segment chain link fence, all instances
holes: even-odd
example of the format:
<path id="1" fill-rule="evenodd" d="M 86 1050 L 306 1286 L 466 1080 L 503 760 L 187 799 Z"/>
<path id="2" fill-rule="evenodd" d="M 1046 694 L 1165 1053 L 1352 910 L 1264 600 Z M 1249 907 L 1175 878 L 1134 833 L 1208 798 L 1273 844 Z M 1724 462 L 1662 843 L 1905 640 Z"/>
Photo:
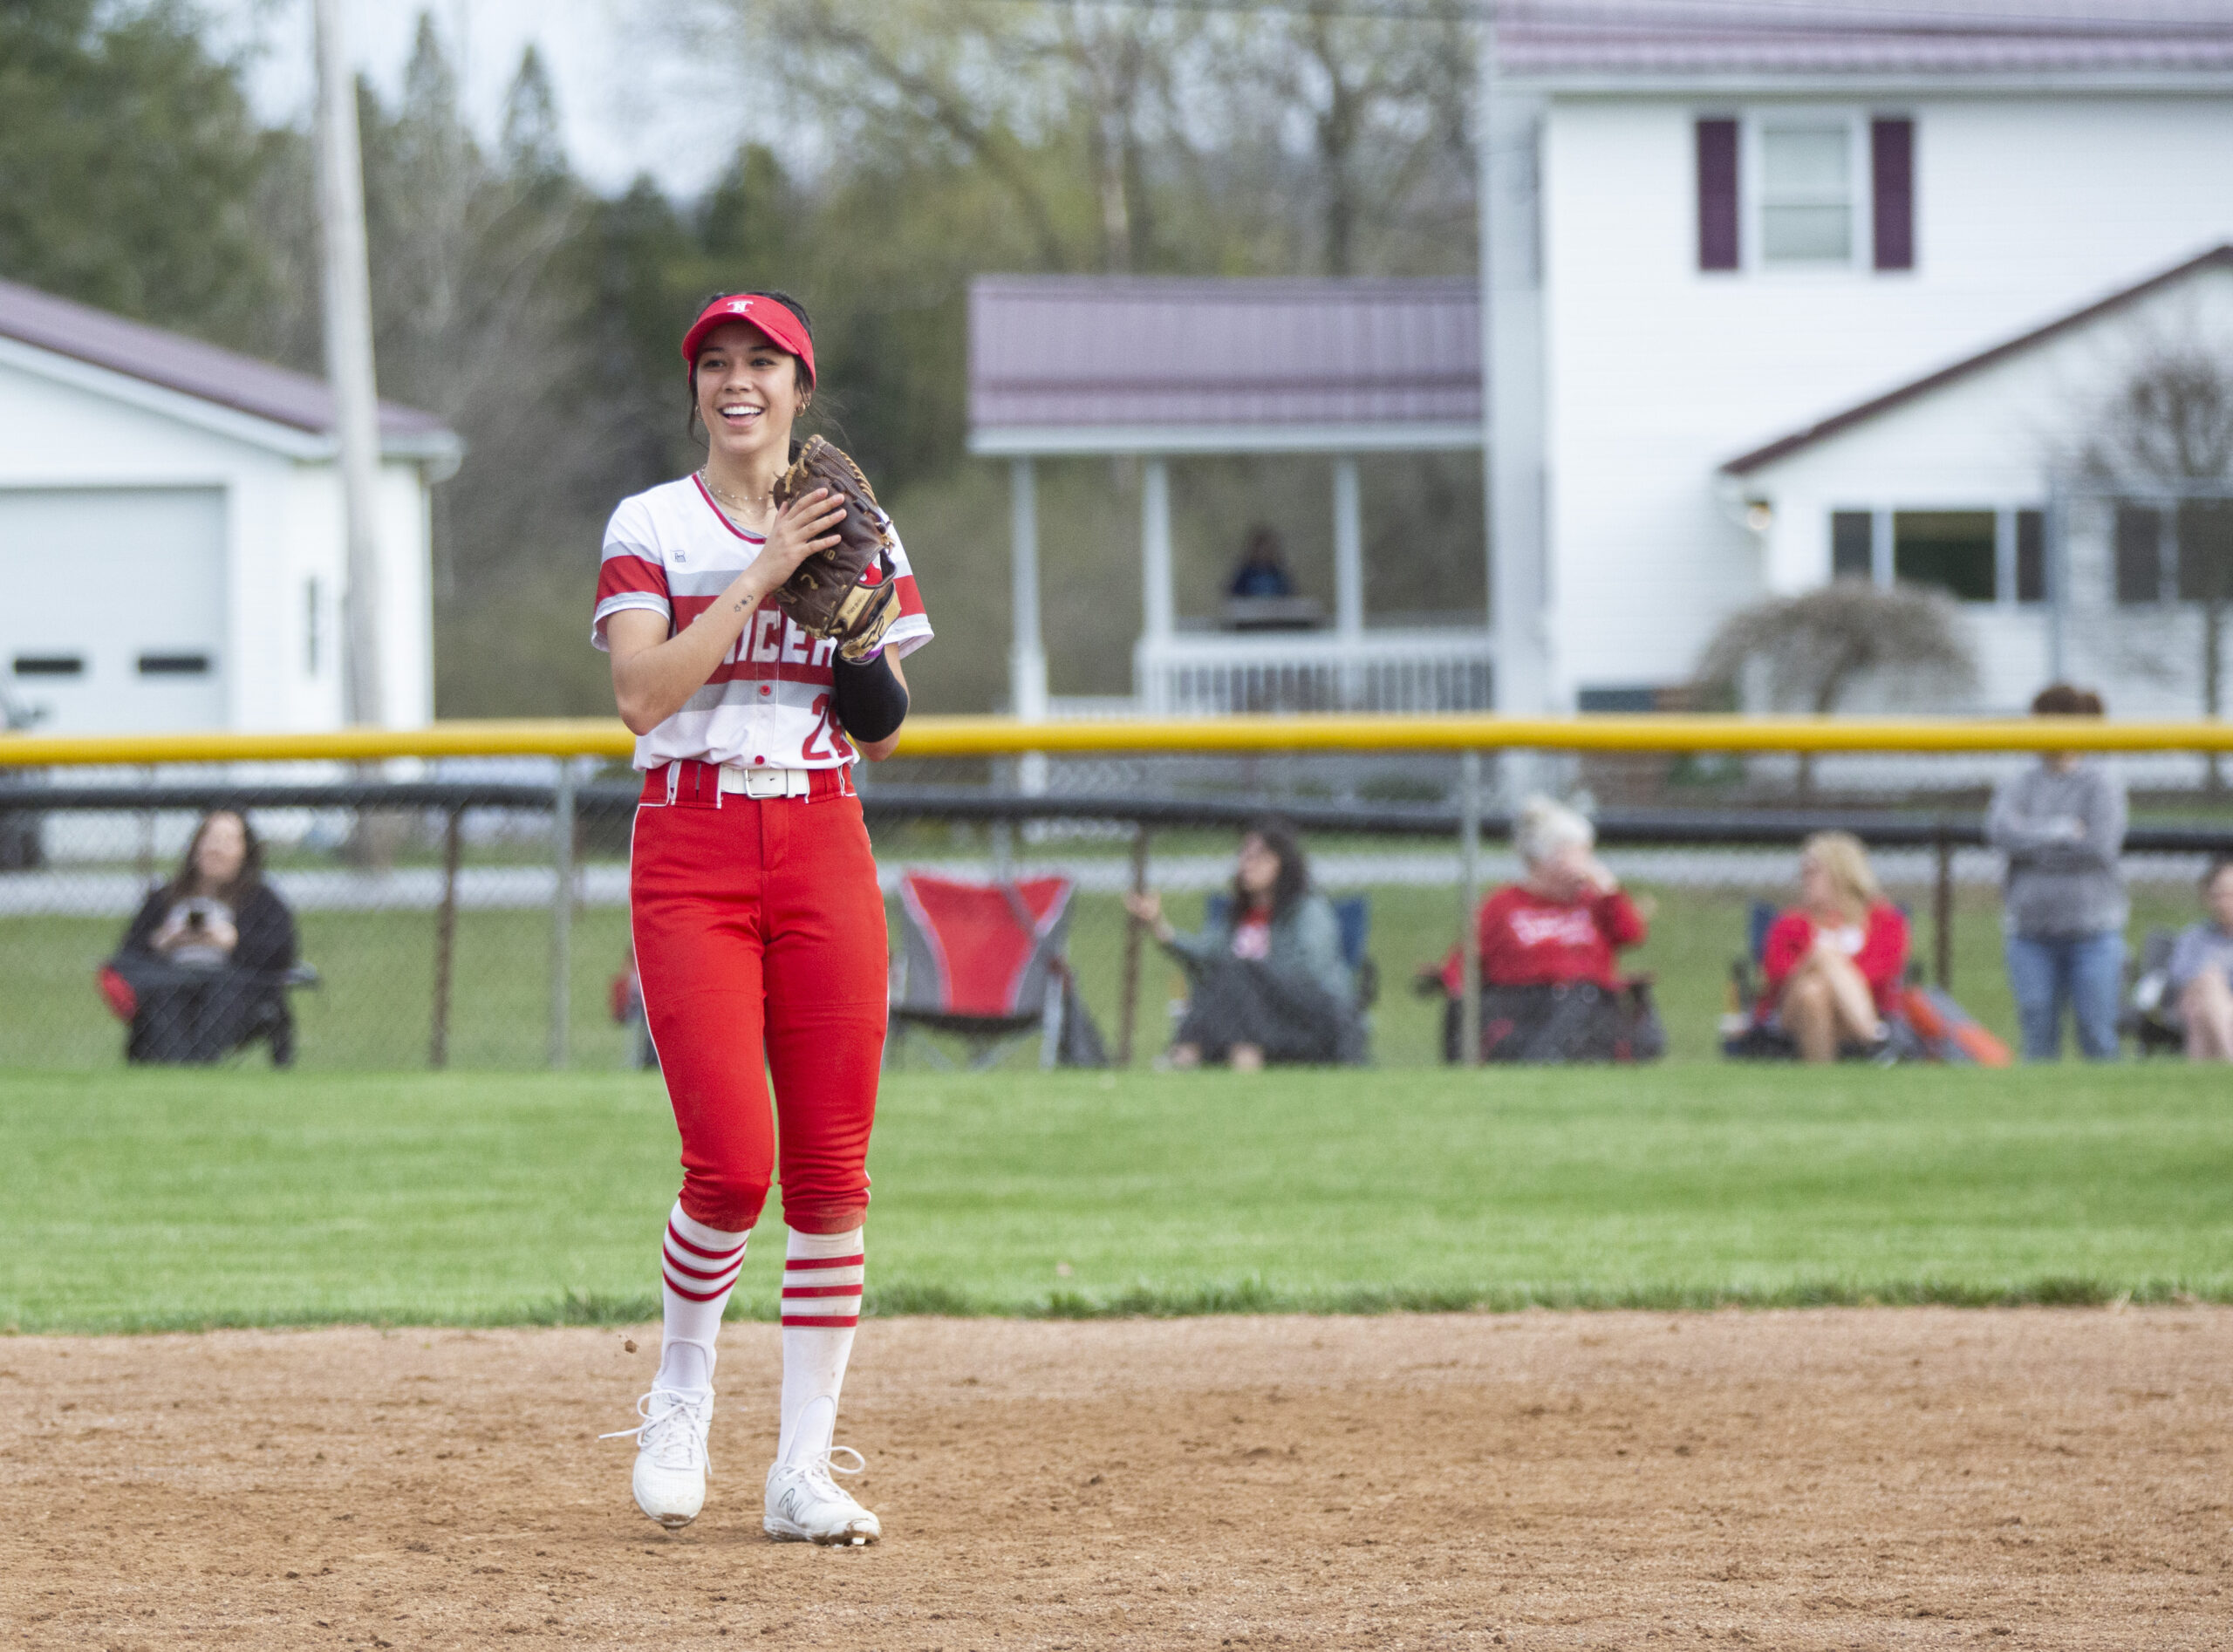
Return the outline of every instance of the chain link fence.
<path id="1" fill-rule="evenodd" d="M 0 771 L 0 1065 L 91 1071 L 133 1060 L 285 1064 L 300 1070 L 573 1068 L 621 1071 L 648 1055 L 630 991 L 626 854 L 638 781 L 621 765 L 585 759 L 468 759 L 356 770 L 331 761 Z M 1178 978 L 1129 928 L 1119 899 L 1135 884 L 1164 890 L 1182 927 L 1231 879 L 1237 831 L 1259 813 L 1279 812 L 1301 829 L 1320 885 L 1369 899 L 1369 952 L 1388 988 L 1375 1013 L 1375 1059 L 1392 1066 L 1438 1060 L 1437 1004 L 1412 1000 L 1406 985 L 1447 958 L 1476 893 L 1519 875 L 1504 840 L 1511 809 L 1538 790 L 1564 796 L 1594 815 L 1608 864 L 1656 908 L 1641 964 L 1657 976 L 1677 1055 L 1711 1055 L 1731 961 L 1744 952 L 1752 904 L 1791 899 L 1800 839 L 1827 826 L 1856 830 L 1914 924 L 1917 961 L 1993 1022 L 2011 1021 L 1998 963 L 1997 858 L 1982 842 L 1982 811 L 1992 777 L 2028 755 L 1840 755 L 1818 764 L 1803 796 L 1789 755 L 1494 754 L 1478 765 L 1478 856 L 1465 853 L 1465 762 L 1454 752 L 900 760 L 862 775 L 863 795 L 888 893 L 909 867 L 985 880 L 1056 871 L 1078 891 L 1069 948 L 1083 1003 L 1119 1046 L 1144 1059 L 1162 1048 Z M 2193 879 L 2233 834 L 2195 760 L 2174 754 L 2120 760 L 2137 783 L 2126 867 L 2136 897 L 2133 942 L 2194 915 Z M 171 891 L 197 826 L 215 811 L 236 811 L 251 825 L 293 945 L 271 951 L 242 910 L 203 915 L 232 929 L 239 959 L 213 971 L 194 933 L 144 945 L 163 925 L 196 922 Z"/>

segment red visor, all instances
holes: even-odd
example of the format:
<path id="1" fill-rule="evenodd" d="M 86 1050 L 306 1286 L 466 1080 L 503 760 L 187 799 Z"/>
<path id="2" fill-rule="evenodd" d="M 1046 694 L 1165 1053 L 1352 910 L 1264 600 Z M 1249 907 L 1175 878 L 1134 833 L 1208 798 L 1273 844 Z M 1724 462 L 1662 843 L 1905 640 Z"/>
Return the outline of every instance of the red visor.
<path id="1" fill-rule="evenodd" d="M 686 333 L 681 347 L 684 361 L 694 369 L 696 358 L 706 337 L 717 328 L 730 322 L 741 321 L 755 328 L 778 347 L 802 360 L 809 386 L 816 380 L 812 341 L 796 315 L 778 300 L 761 295 L 745 294 L 716 299 L 703 311 Z"/>

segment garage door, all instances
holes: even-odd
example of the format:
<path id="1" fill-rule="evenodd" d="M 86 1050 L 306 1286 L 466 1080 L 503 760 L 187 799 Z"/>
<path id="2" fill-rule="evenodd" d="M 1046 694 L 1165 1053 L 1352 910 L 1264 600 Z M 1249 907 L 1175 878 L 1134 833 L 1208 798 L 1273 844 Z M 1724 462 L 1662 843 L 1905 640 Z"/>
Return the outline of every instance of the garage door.
<path id="1" fill-rule="evenodd" d="M 16 712 L 44 711 L 37 726 L 44 732 L 89 733 L 210 727 L 224 723 L 225 501 L 222 489 L 0 489 L 0 684 Z"/>

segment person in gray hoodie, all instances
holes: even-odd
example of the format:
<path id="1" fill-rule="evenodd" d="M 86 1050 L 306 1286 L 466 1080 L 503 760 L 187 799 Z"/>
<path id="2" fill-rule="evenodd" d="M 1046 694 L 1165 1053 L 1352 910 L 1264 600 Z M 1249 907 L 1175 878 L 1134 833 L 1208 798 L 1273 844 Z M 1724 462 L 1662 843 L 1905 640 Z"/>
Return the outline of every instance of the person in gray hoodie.
<path id="1" fill-rule="evenodd" d="M 1154 892 L 1125 896 L 1127 909 L 1185 969 L 1190 983 L 1189 1009 L 1168 1053 L 1167 1064 L 1181 1069 L 1222 1060 L 1238 1073 L 1260 1070 L 1268 1063 L 1354 1063 L 1364 1059 L 1363 1028 L 1356 1001 L 1356 984 L 1342 953 L 1339 922 L 1329 902 L 1310 889 L 1306 859 L 1293 830 L 1280 821 L 1266 820 L 1243 836 L 1231 897 L 1199 934 L 1177 932 Z"/>
<path id="2" fill-rule="evenodd" d="M 2064 1007 L 2069 1006 L 2081 1052 L 2088 1060 L 2113 1060 L 2118 1053 L 2118 1009 L 2122 981 L 2128 904 L 2119 864 L 2127 817 L 2123 784 L 2104 767 L 2073 752 L 2053 752 L 1997 786 L 1986 817 L 1986 839 L 2006 857 L 2004 911 L 2006 966 L 2018 1009 L 2025 1056 L 2032 1061 L 2058 1060 Z M 2035 715 L 2103 715 L 2100 695 L 2059 683 L 2041 692 L 2032 705 Z"/>

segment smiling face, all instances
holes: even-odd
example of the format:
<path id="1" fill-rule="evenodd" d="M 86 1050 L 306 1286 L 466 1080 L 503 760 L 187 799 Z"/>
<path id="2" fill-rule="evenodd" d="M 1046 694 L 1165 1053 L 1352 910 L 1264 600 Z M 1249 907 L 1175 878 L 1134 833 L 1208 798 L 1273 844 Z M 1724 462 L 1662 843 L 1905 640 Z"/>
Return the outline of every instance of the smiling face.
<path id="1" fill-rule="evenodd" d="M 213 814 L 205 823 L 194 856 L 195 870 L 205 888 L 222 888 L 238 876 L 246 860 L 247 846 L 245 828 L 241 817 L 229 811 Z"/>
<path id="2" fill-rule="evenodd" d="M 694 372 L 697 411 L 708 433 L 711 452 L 744 462 L 771 452 L 779 466 L 786 460 L 793 422 L 810 398 L 796 358 L 771 343 L 757 328 L 741 321 L 724 324 L 707 335 L 699 352 Z"/>

